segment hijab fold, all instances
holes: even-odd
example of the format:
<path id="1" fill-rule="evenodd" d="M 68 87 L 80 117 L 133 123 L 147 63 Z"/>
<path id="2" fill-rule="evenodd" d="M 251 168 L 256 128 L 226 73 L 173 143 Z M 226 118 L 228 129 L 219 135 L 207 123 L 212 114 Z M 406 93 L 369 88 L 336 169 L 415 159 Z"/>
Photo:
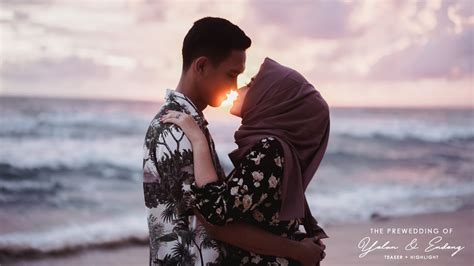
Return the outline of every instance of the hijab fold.
<path id="1" fill-rule="evenodd" d="M 281 143 L 284 153 L 284 175 L 281 186 L 282 202 L 279 214 L 280 220 L 303 218 L 306 233 L 312 236 L 319 235 L 323 238 L 328 237 L 318 225 L 311 213 L 304 193 L 319 166 L 327 147 L 330 128 L 329 109 L 328 105 L 317 90 L 300 74 L 291 68 L 286 67 L 267 57 L 262 64 L 259 71 L 254 80 L 252 86 L 248 91 L 243 103 L 241 112 L 242 116 L 242 124 L 233 136 L 238 147 L 228 155 L 236 167 L 245 155 L 258 141 L 265 137 L 273 136 Z"/>

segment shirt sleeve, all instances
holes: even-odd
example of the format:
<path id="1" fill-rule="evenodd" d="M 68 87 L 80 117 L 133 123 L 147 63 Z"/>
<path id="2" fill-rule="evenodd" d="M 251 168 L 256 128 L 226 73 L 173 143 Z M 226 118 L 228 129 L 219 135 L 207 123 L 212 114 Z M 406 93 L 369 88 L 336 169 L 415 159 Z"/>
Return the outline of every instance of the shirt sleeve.
<path id="1" fill-rule="evenodd" d="M 157 116 L 149 127 L 146 138 L 146 159 L 144 163 L 144 191 L 145 203 L 148 208 L 155 208 L 160 204 L 166 204 L 184 213 L 189 210 L 188 200 L 193 196 L 189 186 L 194 179 L 193 168 L 193 160 L 192 145 L 180 127 L 170 123 L 161 123 Z"/>
<path id="2" fill-rule="evenodd" d="M 201 187 L 197 187 L 195 181 L 191 185 L 191 189 L 194 193 L 195 197 L 195 206 L 211 224 L 224 225 L 225 223 L 253 216 L 252 211 L 259 206 L 268 202 L 273 202 L 279 198 L 280 181 L 283 174 L 283 153 L 281 145 L 277 140 L 272 137 L 266 137 L 253 146 L 230 176 L 226 181 L 220 180 L 209 183 Z M 258 217 L 259 222 L 264 217 Z"/>
<path id="3" fill-rule="evenodd" d="M 168 123 L 170 124 L 160 124 L 157 129 L 161 131 L 160 135 L 157 139 L 156 152 L 155 154 L 157 158 L 171 157 L 177 153 L 181 153 L 185 150 L 192 151 L 192 147 L 191 143 L 180 127 L 174 124 Z"/>

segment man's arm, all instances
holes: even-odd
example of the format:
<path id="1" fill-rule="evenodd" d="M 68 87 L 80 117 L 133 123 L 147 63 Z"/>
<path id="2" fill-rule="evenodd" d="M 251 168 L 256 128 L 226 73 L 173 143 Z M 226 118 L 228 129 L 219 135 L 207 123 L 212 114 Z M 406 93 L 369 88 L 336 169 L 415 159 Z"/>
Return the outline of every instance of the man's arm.
<path id="1" fill-rule="evenodd" d="M 325 247 L 321 240 L 315 238 L 302 241 L 297 241 L 272 234 L 257 227 L 243 222 L 234 222 L 228 223 L 224 226 L 219 226 L 209 223 L 196 208 L 193 208 L 194 213 L 206 229 L 207 232 L 211 237 L 246 250 L 265 255 L 290 258 L 298 261 L 306 265 L 322 261 L 321 254 Z"/>

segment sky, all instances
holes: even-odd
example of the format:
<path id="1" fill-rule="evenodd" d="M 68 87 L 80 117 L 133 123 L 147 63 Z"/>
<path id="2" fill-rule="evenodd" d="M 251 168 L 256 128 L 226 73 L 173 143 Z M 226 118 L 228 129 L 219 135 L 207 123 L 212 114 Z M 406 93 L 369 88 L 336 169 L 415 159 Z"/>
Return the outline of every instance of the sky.
<path id="1" fill-rule="evenodd" d="M 232 1 L 153 1 L 85 0 L 81 1 L 25 0 L 1 0 L 0 5 L 0 95 L 24 95 L 33 96 L 128 99 L 158 101 L 163 99 L 166 89 L 175 89 L 181 73 L 181 52 L 182 40 L 194 21 L 206 16 L 223 17 L 240 26 L 252 40 L 252 46 L 248 49 L 246 70 L 239 78 L 239 85 L 243 85 L 257 72 L 265 57 L 269 57 L 302 73 L 332 106 L 417 107 L 474 107 L 473 67 L 474 15 L 474 1 L 450 0 L 383 0 L 259 1 L 254 0 Z"/>

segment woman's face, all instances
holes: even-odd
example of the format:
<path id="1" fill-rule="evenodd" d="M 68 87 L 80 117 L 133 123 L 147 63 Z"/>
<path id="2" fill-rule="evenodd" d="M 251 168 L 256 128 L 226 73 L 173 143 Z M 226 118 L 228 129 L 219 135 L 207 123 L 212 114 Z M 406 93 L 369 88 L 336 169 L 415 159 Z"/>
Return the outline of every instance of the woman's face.
<path id="1" fill-rule="evenodd" d="M 230 109 L 230 113 L 236 116 L 241 117 L 242 117 L 241 113 L 242 109 L 242 105 L 244 101 L 248 91 L 250 88 L 254 79 L 253 77 L 250 82 L 246 85 L 238 89 L 238 95 L 237 99 L 233 102 L 232 108 Z"/>

